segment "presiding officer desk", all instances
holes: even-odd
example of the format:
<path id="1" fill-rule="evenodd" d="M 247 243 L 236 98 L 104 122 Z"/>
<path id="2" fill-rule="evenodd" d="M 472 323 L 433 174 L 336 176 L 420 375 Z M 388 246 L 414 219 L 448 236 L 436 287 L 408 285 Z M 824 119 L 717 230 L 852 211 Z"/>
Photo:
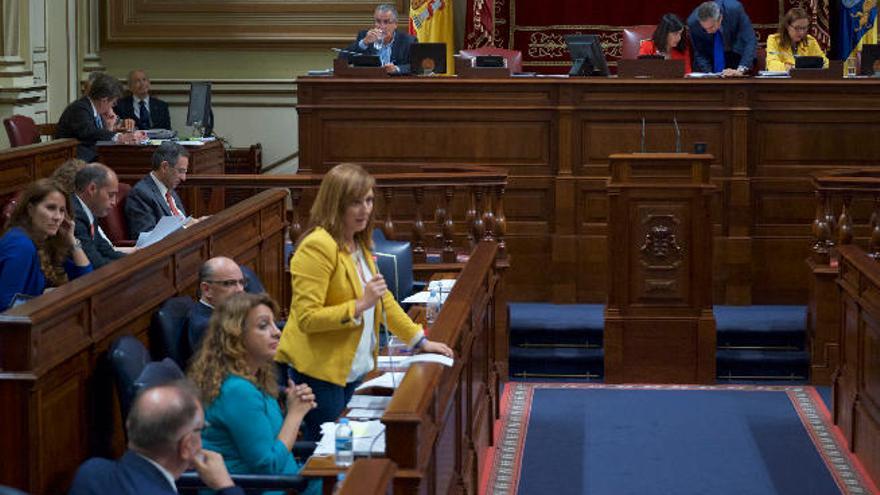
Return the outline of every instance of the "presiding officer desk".
<path id="1" fill-rule="evenodd" d="M 809 254 L 815 206 L 810 174 L 824 169 L 873 166 L 880 157 L 877 117 L 880 109 L 880 80 L 721 79 L 513 78 L 502 79 L 301 77 L 297 79 L 301 170 L 322 173 L 338 162 L 414 164 L 466 163 L 504 168 L 510 173 L 505 198 L 508 248 L 513 263 L 506 280 L 512 300 L 567 302 L 604 302 L 608 284 L 607 239 L 609 155 L 640 151 L 642 119 L 646 119 L 646 152 L 675 151 L 674 117 L 681 132 L 681 151 L 693 152 L 695 143 L 704 143 L 715 158 L 711 165 L 712 183 L 718 188 L 712 202 L 714 304 L 806 304 L 809 271 L 802 264 Z"/>
<path id="2" fill-rule="evenodd" d="M 185 230 L 174 233 L 158 243 L 105 266 L 0 315 L 0 453 L 0 485 L 10 485 L 34 494 L 65 493 L 77 467 L 90 456 L 115 457 L 124 451 L 123 432 L 106 356 L 108 347 L 119 336 L 130 333 L 147 343 L 151 316 L 166 298 L 195 293 L 199 268 L 205 259 L 223 254 L 255 270 L 269 293 L 278 299 L 283 281 L 286 190 L 270 189 L 245 200 Z"/>

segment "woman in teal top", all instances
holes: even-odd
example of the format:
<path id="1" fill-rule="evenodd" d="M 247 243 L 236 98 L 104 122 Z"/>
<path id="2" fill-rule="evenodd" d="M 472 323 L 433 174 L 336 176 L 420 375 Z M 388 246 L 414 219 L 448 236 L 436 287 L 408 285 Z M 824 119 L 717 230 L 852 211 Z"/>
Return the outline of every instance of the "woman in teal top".
<path id="1" fill-rule="evenodd" d="M 204 447 L 221 453 L 230 473 L 247 474 L 297 474 L 301 467 L 291 453 L 302 419 L 308 411 L 316 406 L 311 389 L 306 385 L 295 385 L 289 380 L 285 415 L 278 404 L 278 390 L 273 359 L 280 339 L 280 332 L 274 322 L 278 306 L 268 295 L 242 293 L 232 297 L 215 309 L 206 335 L 190 369 L 190 377 L 202 391 L 205 408 L 205 419 L 209 426 L 201 433 Z M 322 490 L 318 480 L 310 483 L 306 494 L 317 495 Z"/>

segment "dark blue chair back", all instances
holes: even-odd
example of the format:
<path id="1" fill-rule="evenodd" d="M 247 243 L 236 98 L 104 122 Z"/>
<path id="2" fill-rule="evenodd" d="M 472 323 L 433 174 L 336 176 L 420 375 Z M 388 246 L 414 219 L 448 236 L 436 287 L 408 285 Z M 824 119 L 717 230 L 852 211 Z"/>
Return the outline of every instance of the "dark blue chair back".
<path id="1" fill-rule="evenodd" d="M 109 359 L 113 371 L 121 408 L 123 421 L 125 421 L 136 394 L 135 384 L 150 359 L 147 349 L 138 339 L 132 336 L 126 335 L 119 338 L 112 343 L 109 349 Z"/>
<path id="2" fill-rule="evenodd" d="M 265 292 L 265 289 L 258 275 L 249 267 L 245 265 L 240 265 L 240 268 L 245 279 L 246 283 L 244 288 L 246 292 L 256 294 Z"/>
<path id="3" fill-rule="evenodd" d="M 373 232 L 373 241 L 374 245 L 373 252 L 378 269 L 385 279 L 388 288 L 399 302 L 413 293 L 413 263 L 410 243 L 405 241 L 395 241 L 386 239 L 381 229 L 377 228 Z"/>
<path id="4" fill-rule="evenodd" d="M 187 316 L 190 310 L 195 303 L 189 296 L 172 297 L 165 301 L 153 316 L 151 324 L 151 341 L 153 345 L 153 358 L 158 360 L 167 357 L 172 359 L 180 368 L 184 368 L 192 353 L 186 336 Z"/>

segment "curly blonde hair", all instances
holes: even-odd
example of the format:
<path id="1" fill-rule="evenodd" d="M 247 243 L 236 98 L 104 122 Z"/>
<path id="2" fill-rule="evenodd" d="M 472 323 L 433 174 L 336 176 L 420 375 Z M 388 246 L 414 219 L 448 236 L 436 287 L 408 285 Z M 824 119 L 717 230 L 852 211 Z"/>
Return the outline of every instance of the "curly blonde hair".
<path id="1" fill-rule="evenodd" d="M 239 376 L 250 381 L 259 388 L 273 396 L 278 395 L 275 363 L 269 360 L 254 371 L 247 363 L 247 353 L 244 344 L 247 317 L 251 310 L 261 305 L 267 306 L 277 315 L 279 310 L 278 304 L 267 294 L 238 293 L 232 296 L 222 304 L 214 308 L 206 334 L 190 367 L 188 375 L 195 385 L 201 390 L 203 403 L 210 404 L 219 394 L 223 382 L 231 374 Z"/>

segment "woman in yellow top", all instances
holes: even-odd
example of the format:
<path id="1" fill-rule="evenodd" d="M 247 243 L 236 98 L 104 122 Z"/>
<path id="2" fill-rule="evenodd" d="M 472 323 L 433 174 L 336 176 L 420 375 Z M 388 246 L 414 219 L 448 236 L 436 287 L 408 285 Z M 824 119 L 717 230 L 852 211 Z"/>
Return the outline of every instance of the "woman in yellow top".
<path id="1" fill-rule="evenodd" d="M 305 438 L 310 441 L 319 438 L 321 423 L 338 419 L 364 374 L 374 369 L 378 350 L 379 323 L 386 319 L 390 331 L 410 346 L 419 350 L 452 356 L 452 350 L 444 344 L 427 340 L 421 327 L 410 319 L 387 290 L 385 281 L 376 269 L 371 252 L 374 191 L 374 180 L 360 165 L 340 164 L 331 169 L 323 179 L 310 213 L 310 228 L 300 239 L 290 265 L 293 293 L 289 317 L 283 331 L 275 361 L 290 366 L 289 375 L 295 383 L 306 383 L 312 388 L 318 406 L 310 411 L 304 419 L 306 425 Z"/>
<path id="2" fill-rule="evenodd" d="M 771 71 L 788 71 L 795 66 L 795 56 L 820 56 L 824 59 L 823 67 L 828 67 L 828 59 L 815 38 L 807 33 L 810 25 L 808 13 L 800 8 L 792 8 L 785 15 L 781 21 L 777 33 L 770 35 L 767 40 L 767 47 L 766 70 Z"/>

